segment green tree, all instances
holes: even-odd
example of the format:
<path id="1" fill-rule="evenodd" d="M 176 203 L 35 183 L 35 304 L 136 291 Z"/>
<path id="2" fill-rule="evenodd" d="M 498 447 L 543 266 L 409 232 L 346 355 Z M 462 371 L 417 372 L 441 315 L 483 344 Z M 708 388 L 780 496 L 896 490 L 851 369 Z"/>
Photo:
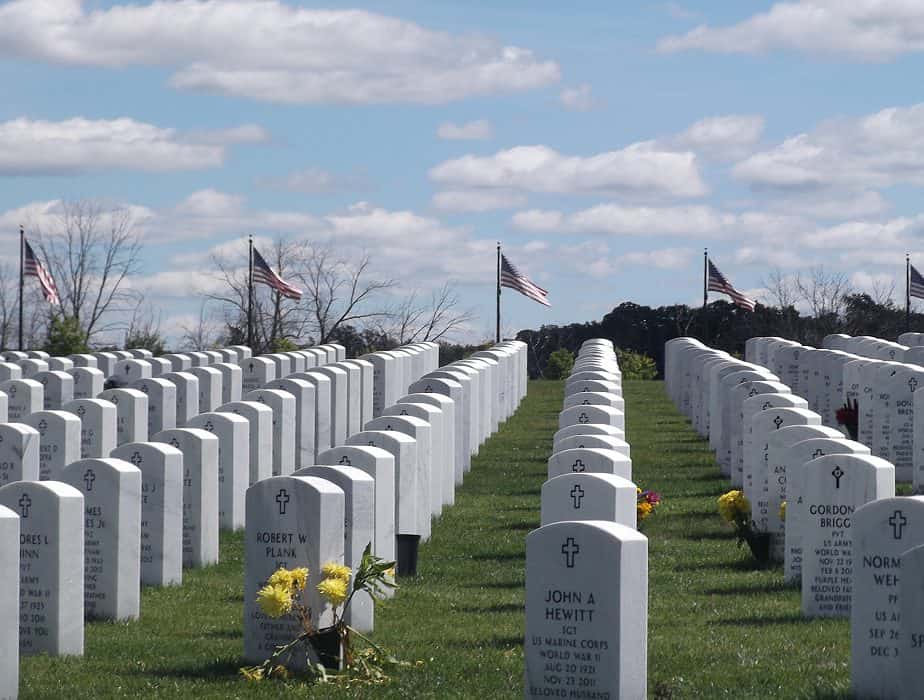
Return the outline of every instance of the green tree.
<path id="1" fill-rule="evenodd" d="M 165 340 L 157 330 L 137 330 L 131 332 L 126 336 L 125 349 L 148 349 L 155 357 L 165 353 Z"/>
<path id="2" fill-rule="evenodd" d="M 73 316 L 54 316 L 49 326 L 48 335 L 44 348 L 51 356 L 66 356 L 72 354 L 88 353 L 90 349 L 87 342 L 86 334 L 82 328 L 79 320 Z"/>
<path id="3" fill-rule="evenodd" d="M 655 360 L 643 354 L 631 351 L 626 351 L 618 348 L 616 352 L 619 366 L 622 373 L 622 378 L 630 380 L 652 380 L 656 378 L 658 373 L 657 366 Z"/>
<path id="4" fill-rule="evenodd" d="M 553 352 L 549 355 L 544 374 L 547 379 L 557 380 L 565 378 L 570 372 L 574 364 L 574 355 L 566 349 L 562 348 Z"/>

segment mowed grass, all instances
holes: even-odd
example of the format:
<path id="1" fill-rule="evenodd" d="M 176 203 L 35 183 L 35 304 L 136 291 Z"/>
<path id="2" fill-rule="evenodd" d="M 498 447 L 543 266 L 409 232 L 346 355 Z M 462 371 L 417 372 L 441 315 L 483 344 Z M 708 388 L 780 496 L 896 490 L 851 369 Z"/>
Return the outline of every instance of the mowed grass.
<path id="1" fill-rule="evenodd" d="M 198 698 L 268 698 L 287 693 L 318 698 L 522 698 L 525 561 L 525 536 L 538 525 L 540 493 L 563 395 L 562 382 L 534 381 L 520 410 L 483 446 L 454 503 L 434 524 L 431 540 L 421 546 L 418 577 L 404 580 L 397 596 L 376 606 L 376 639 L 404 660 L 423 663 L 396 671 L 389 685 L 372 687 L 309 687 L 296 681 L 247 683 L 237 675 L 242 647 L 243 535 L 222 534 L 221 565 L 186 573 L 183 587 L 143 590 L 141 620 L 124 624 L 89 623 L 86 628 L 86 655 L 82 658 L 24 657 L 21 667 L 21 698 L 193 697 Z M 783 587 L 781 570 L 755 570 L 716 516 L 715 498 L 727 489 L 707 448 L 667 401 L 661 382 L 625 382 L 635 482 L 661 492 L 665 500 L 657 514 L 643 526 L 650 539 L 649 638 L 649 698 L 828 698 L 847 697 L 849 633 L 846 621 L 803 621 L 798 591 Z"/>

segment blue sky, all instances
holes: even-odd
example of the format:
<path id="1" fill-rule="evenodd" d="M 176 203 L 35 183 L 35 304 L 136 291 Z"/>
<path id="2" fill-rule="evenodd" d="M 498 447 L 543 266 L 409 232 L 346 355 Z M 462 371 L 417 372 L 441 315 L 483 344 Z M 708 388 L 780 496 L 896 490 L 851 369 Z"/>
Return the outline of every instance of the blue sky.
<path id="1" fill-rule="evenodd" d="M 791 276 L 819 264 L 848 275 L 857 290 L 894 285 L 902 298 L 904 252 L 924 266 L 919 190 L 924 181 L 924 99 L 921 94 L 924 7 L 896 1 L 545 3 L 503 2 L 287 2 L 271 0 L 173 0 L 127 3 L 69 0 L 15 0 L 0 4 L 0 238 L 11 261 L 18 224 L 52 232 L 62 200 L 94 199 L 129 208 L 145 243 L 144 273 L 133 281 L 173 336 L 198 313 L 200 294 L 216 284 L 201 274 L 214 252 L 243 251 L 247 234 L 328 242 L 350 260 L 370 252 L 374 274 L 399 280 L 395 294 L 427 293 L 447 279 L 457 280 L 462 304 L 477 313 L 463 336 L 479 341 L 493 332 L 494 244 L 501 240 L 510 260 L 550 292 L 551 310 L 508 291 L 504 295 L 504 330 L 596 319 L 624 300 L 647 304 L 696 303 L 700 296 L 703 246 L 737 287 L 761 298 L 763 282 L 772 269 Z"/>

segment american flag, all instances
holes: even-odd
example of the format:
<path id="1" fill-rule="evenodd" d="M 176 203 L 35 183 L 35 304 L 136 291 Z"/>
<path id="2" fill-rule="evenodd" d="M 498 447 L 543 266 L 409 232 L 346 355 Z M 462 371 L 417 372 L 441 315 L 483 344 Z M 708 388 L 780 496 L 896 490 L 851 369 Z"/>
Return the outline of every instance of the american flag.
<path id="1" fill-rule="evenodd" d="M 924 277 L 918 272 L 914 266 L 910 264 L 909 296 L 917 298 L 924 298 Z"/>
<path id="2" fill-rule="evenodd" d="M 51 275 L 39 261 L 35 255 L 31 245 L 23 238 L 24 248 L 24 261 L 23 274 L 26 276 L 33 276 L 38 278 L 44 297 L 51 304 L 60 306 L 61 302 L 55 283 Z"/>
<path id="3" fill-rule="evenodd" d="M 548 292 L 535 284 L 525 276 L 520 273 L 508 260 L 505 255 L 501 254 L 501 264 L 500 285 L 504 287 L 512 288 L 531 299 L 546 306 L 551 306 L 547 299 Z"/>
<path id="4" fill-rule="evenodd" d="M 734 304 L 740 308 L 753 312 L 757 302 L 747 297 L 742 294 L 731 285 L 725 277 L 714 265 L 710 260 L 708 263 L 708 272 L 707 289 L 726 294 L 730 296 Z"/>
<path id="5" fill-rule="evenodd" d="M 303 292 L 285 281 L 271 269 L 264 259 L 259 253 L 256 248 L 253 248 L 253 281 L 266 284 L 271 287 L 285 297 L 298 301 L 300 300 Z"/>

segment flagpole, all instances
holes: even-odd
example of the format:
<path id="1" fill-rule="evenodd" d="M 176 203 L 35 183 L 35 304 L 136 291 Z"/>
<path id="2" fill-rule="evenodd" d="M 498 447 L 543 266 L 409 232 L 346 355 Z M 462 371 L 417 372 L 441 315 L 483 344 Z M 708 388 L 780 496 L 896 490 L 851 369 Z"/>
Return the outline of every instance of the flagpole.
<path id="1" fill-rule="evenodd" d="M 18 346 L 20 351 L 24 351 L 23 335 L 24 319 L 23 308 L 24 286 L 24 277 L 23 273 L 24 265 L 24 227 L 20 225 L 20 256 L 19 279 L 19 311 Z"/>
<path id="2" fill-rule="evenodd" d="M 498 344 L 501 340 L 501 256 L 501 245 L 499 241 L 497 244 L 496 291 L 496 341 Z"/>
<path id="3" fill-rule="evenodd" d="M 905 316 L 906 326 L 906 332 L 910 332 L 910 305 L 911 301 L 910 286 L 910 254 L 906 252 L 906 312 Z"/>
<path id="4" fill-rule="evenodd" d="M 247 340 L 248 346 L 252 352 L 254 347 L 253 336 L 253 241 L 252 234 L 249 238 L 249 262 L 248 285 L 247 323 Z"/>
<path id="5" fill-rule="evenodd" d="M 704 255 L 703 292 L 703 324 L 704 342 L 708 343 L 708 319 L 707 315 L 708 293 L 708 248 L 704 248 Z"/>

